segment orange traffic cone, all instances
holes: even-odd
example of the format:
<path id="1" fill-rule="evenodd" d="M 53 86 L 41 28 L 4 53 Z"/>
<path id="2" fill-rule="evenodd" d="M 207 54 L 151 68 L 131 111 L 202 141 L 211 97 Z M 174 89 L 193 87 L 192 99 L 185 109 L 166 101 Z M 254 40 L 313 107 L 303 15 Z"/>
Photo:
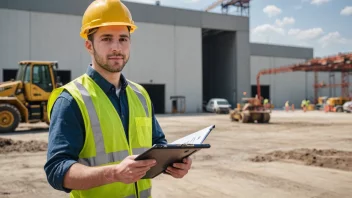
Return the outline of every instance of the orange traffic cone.
<path id="1" fill-rule="evenodd" d="M 324 106 L 324 111 L 327 113 L 329 110 L 329 106 L 327 105 Z"/>

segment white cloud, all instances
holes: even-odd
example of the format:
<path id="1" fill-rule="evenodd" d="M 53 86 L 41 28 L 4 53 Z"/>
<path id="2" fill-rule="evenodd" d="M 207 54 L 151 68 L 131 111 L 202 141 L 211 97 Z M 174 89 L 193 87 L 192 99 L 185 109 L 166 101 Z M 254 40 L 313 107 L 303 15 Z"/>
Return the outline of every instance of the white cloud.
<path id="1" fill-rule="evenodd" d="M 316 38 L 323 34 L 323 32 L 324 32 L 322 28 L 314 28 L 305 30 L 295 29 L 290 29 L 288 33 L 288 35 L 294 36 L 299 40 L 311 40 Z"/>
<path id="2" fill-rule="evenodd" d="M 252 30 L 253 33 L 259 35 L 271 35 L 272 33 L 281 34 L 279 35 L 284 35 L 285 33 L 284 29 L 279 27 L 276 27 L 270 24 L 262 24 L 264 25 L 260 25 L 256 27 Z"/>
<path id="3" fill-rule="evenodd" d="M 267 14 L 270 17 L 276 16 L 282 13 L 282 10 L 274 5 L 270 5 L 266 6 L 263 10 L 263 12 Z"/>
<path id="4" fill-rule="evenodd" d="M 340 14 L 342 15 L 346 15 L 347 16 L 352 15 L 352 6 L 346 6 L 345 8 L 341 10 Z"/>
<path id="5" fill-rule="evenodd" d="M 335 31 L 337 32 L 331 32 L 328 34 L 324 36 L 319 39 L 319 43 L 321 44 L 323 48 L 336 44 L 347 44 L 351 42 L 351 40 L 349 40 L 341 36 L 339 32 Z"/>
<path id="6" fill-rule="evenodd" d="M 296 35 L 302 30 L 298 29 L 291 29 L 288 31 L 288 35 Z"/>
<path id="7" fill-rule="evenodd" d="M 331 0 L 312 0 L 311 3 L 312 4 L 316 5 L 320 5 L 326 3 L 327 3 Z"/>
<path id="8" fill-rule="evenodd" d="M 280 27 L 282 27 L 286 25 L 293 24 L 295 23 L 295 19 L 292 17 L 284 17 L 282 20 L 278 19 L 276 19 L 275 23 Z"/>

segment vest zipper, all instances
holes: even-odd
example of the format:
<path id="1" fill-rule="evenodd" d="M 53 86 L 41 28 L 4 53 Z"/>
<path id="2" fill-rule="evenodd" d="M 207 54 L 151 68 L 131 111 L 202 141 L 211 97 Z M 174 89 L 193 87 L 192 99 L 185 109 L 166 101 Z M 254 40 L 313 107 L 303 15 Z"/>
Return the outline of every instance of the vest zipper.
<path id="1" fill-rule="evenodd" d="M 134 183 L 135 185 L 137 197 L 138 198 L 139 198 L 139 192 L 138 187 L 136 182 Z"/>

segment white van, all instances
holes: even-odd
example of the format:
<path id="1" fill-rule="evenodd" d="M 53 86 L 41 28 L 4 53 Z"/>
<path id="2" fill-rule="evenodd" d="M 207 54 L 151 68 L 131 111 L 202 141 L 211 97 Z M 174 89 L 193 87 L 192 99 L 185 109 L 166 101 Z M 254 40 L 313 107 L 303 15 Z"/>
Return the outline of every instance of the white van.
<path id="1" fill-rule="evenodd" d="M 206 111 L 210 112 L 223 113 L 229 113 L 231 106 L 227 100 L 222 98 L 214 98 L 210 99 L 206 106 Z"/>
<path id="2" fill-rule="evenodd" d="M 344 102 L 343 108 L 344 112 L 351 113 L 352 111 L 352 101 L 350 101 L 345 103 Z"/>

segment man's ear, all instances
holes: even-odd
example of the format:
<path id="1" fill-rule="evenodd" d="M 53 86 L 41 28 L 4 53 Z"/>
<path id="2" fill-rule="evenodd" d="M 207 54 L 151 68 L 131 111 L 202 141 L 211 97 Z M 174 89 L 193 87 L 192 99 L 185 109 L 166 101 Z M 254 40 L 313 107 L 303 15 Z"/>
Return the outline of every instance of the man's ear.
<path id="1" fill-rule="evenodd" d="M 86 40 L 85 43 L 85 47 L 90 54 L 93 55 L 94 53 L 94 48 L 93 44 L 90 40 Z"/>

